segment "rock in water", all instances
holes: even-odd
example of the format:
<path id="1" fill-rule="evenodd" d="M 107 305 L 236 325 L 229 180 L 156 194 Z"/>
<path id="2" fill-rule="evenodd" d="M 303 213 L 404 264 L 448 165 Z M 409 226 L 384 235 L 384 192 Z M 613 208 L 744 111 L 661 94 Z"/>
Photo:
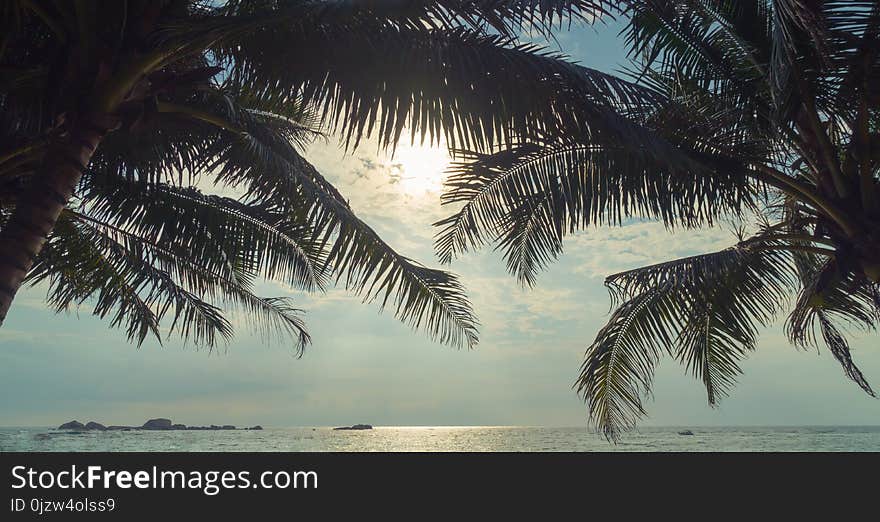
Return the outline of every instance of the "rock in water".
<path id="1" fill-rule="evenodd" d="M 684 430 L 677 433 L 680 435 L 689 436 L 693 436 L 694 434 L 692 431 L 688 430 Z"/>
<path id="2" fill-rule="evenodd" d="M 263 430 L 263 427 L 260 425 L 256 425 L 246 429 L 250 430 Z"/>
<path id="3" fill-rule="evenodd" d="M 232 425 L 188 426 L 181 424 L 172 424 L 172 420 L 165 418 L 148 419 L 143 425 L 139 427 L 115 425 L 106 426 L 95 421 L 91 421 L 84 425 L 75 420 L 66 423 L 59 426 L 58 430 L 67 430 L 79 432 L 86 431 L 121 431 L 144 430 L 237 430 L 236 426 Z M 262 426 L 258 425 L 247 429 L 262 430 Z M 350 429 L 370 429 L 368 428 L 347 428 Z"/>
<path id="4" fill-rule="evenodd" d="M 162 418 L 157 418 L 155 419 L 151 419 L 146 422 L 142 425 L 142 429 L 149 430 L 168 430 L 172 428 L 172 423 L 170 419 Z"/>
<path id="5" fill-rule="evenodd" d="M 335 430 L 370 430 L 374 428 L 371 425 L 367 424 L 356 424 L 352 426 L 339 427 L 335 428 L 333 429 Z"/>

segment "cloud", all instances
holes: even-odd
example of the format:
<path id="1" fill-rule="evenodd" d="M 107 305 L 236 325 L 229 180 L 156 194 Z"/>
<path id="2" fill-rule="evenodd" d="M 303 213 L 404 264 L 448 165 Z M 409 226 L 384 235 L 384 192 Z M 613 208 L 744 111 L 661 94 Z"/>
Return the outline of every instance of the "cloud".
<path id="1" fill-rule="evenodd" d="M 572 257 L 576 265 L 574 271 L 591 277 L 602 278 L 614 273 L 688 256 L 711 252 L 727 248 L 737 241 L 731 231 L 719 227 L 672 232 L 666 229 L 663 224 L 654 222 L 643 222 L 617 227 L 599 227 L 578 234 L 566 243 L 566 255 Z"/>

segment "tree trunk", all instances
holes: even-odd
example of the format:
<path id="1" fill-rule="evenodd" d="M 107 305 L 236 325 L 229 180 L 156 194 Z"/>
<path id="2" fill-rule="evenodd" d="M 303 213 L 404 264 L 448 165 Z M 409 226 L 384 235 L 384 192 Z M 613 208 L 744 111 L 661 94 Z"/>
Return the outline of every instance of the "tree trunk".
<path id="1" fill-rule="evenodd" d="M 43 163 L 17 202 L 12 215 L 0 234 L 0 327 L 3 322 L 18 290 L 48 237 L 51 233 L 60 214 L 67 204 L 102 138 L 112 127 L 110 118 L 94 117 L 86 121 L 77 121 L 68 132 L 50 145 Z"/>

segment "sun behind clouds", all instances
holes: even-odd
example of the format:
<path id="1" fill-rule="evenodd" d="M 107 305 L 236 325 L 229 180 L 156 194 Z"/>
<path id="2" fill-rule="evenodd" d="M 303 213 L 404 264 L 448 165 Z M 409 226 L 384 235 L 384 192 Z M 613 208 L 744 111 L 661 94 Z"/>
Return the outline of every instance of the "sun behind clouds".
<path id="1" fill-rule="evenodd" d="M 442 189 L 443 183 L 450 160 L 444 145 L 420 145 L 400 144 L 392 157 L 386 161 L 394 184 L 402 194 L 415 197 L 439 193 Z"/>

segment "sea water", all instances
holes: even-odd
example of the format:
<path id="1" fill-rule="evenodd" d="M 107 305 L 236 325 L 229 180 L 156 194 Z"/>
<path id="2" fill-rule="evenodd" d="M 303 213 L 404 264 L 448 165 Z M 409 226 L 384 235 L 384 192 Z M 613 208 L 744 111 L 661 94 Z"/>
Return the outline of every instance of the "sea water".
<path id="1" fill-rule="evenodd" d="M 606 452 L 610 451 L 699 452 L 748 451 L 799 452 L 880 451 L 880 426 L 814 427 L 644 427 L 628 433 L 615 445 L 585 428 L 455 426 L 451 427 L 379 427 L 370 430 L 356 431 L 338 431 L 328 427 L 268 428 L 260 431 L 148 431 L 64 432 L 43 427 L 0 428 L 0 451 L 159 451 L 182 452 L 216 451 L 241 452 L 249 451 L 384 452 L 422 451 L 427 452 L 546 452 Z M 680 434 L 689 431 L 694 435 Z"/>

